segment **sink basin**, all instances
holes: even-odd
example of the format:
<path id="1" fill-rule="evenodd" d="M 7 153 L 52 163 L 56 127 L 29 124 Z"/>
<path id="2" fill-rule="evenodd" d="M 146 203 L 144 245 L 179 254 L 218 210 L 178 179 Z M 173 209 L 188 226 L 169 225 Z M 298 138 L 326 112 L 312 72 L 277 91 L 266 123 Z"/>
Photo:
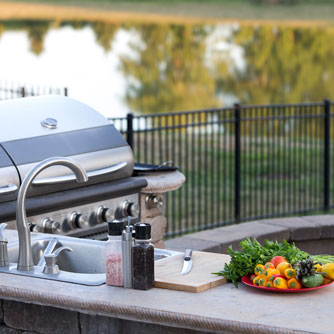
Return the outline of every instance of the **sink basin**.
<path id="1" fill-rule="evenodd" d="M 75 238 L 74 237 L 47 235 L 31 235 L 31 242 L 34 267 L 34 271 L 18 271 L 16 268 L 18 260 L 19 248 L 18 241 L 9 243 L 8 246 L 9 267 L 0 267 L 0 272 L 41 278 L 68 282 L 87 285 L 99 285 L 105 283 L 105 242 L 97 240 Z M 72 248 L 73 252 L 68 252 L 64 251 L 59 254 L 57 262 L 60 270 L 59 274 L 44 274 L 43 270 L 45 263 L 44 254 L 49 254 L 55 250 L 64 246 Z M 155 248 L 155 261 L 179 254 L 179 252 Z"/>

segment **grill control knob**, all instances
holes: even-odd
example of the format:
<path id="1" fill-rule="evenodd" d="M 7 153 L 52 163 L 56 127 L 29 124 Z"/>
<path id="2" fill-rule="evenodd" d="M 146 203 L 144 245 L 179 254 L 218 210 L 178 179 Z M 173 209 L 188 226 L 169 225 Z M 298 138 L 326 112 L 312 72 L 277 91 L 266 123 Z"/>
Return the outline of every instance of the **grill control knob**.
<path id="1" fill-rule="evenodd" d="M 97 209 L 96 213 L 97 221 L 101 223 L 106 222 L 107 222 L 114 219 L 115 217 L 114 210 L 110 208 L 107 208 L 103 206 L 101 206 Z"/>
<path id="2" fill-rule="evenodd" d="M 122 214 L 123 217 L 129 217 L 127 216 L 134 217 L 138 217 L 139 215 L 139 205 L 136 203 L 128 201 L 125 201 L 122 205 L 122 206 L 120 210 Z"/>
<path id="3" fill-rule="evenodd" d="M 53 234 L 57 234 L 61 232 L 61 224 L 58 222 L 53 222 L 51 226 L 51 233 Z"/>
<path id="4" fill-rule="evenodd" d="M 57 234 L 61 232 L 61 224 L 58 222 L 48 217 L 49 218 L 44 219 L 41 226 L 36 225 L 34 231 L 38 231 L 42 232 L 47 233 Z"/>
<path id="5" fill-rule="evenodd" d="M 147 195 L 145 200 L 146 206 L 149 209 L 157 208 L 158 209 L 162 209 L 164 206 L 164 200 L 162 196 L 160 195 L 152 194 L 148 194 L 150 195 Z"/>
<path id="6" fill-rule="evenodd" d="M 85 228 L 89 226 L 89 220 L 88 216 L 85 215 L 75 211 L 74 213 L 73 211 L 70 217 L 70 222 L 73 228 Z"/>

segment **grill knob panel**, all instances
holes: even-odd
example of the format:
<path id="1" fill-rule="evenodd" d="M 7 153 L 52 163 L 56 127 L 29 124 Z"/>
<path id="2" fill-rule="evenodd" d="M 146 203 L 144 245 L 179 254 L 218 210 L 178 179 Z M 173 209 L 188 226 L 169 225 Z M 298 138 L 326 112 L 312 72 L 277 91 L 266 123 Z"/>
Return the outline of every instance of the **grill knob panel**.
<path id="1" fill-rule="evenodd" d="M 87 228 L 89 225 L 89 217 L 84 214 L 82 214 L 78 212 L 73 212 L 70 217 L 70 222 L 73 228 Z"/>

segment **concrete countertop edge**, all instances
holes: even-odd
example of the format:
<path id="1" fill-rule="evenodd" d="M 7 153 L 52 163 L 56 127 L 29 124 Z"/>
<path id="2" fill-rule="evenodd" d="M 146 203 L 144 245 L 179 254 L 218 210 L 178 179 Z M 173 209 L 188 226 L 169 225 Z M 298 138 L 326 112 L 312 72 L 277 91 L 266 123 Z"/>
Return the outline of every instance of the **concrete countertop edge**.
<path id="1" fill-rule="evenodd" d="M 142 189 L 142 193 L 164 193 L 177 190 L 185 183 L 186 179 L 184 175 L 179 171 L 175 171 L 173 172 L 169 172 L 153 173 L 144 175 L 136 176 L 138 178 L 144 179 L 149 183 L 146 187 Z"/>
<path id="2" fill-rule="evenodd" d="M 161 325 L 186 328 L 196 330 L 203 330 L 215 333 L 220 333 L 223 331 L 230 331 L 238 333 L 261 334 L 266 334 L 270 332 L 280 334 L 291 334 L 314 333 L 272 326 L 243 322 L 228 320 L 206 317 L 201 317 L 189 314 L 151 309 L 146 307 L 128 306 L 103 302 L 89 301 L 84 301 L 80 298 L 66 297 L 59 297 L 58 295 L 33 292 L 27 289 L 7 287 L 0 286 L 0 298 L 15 301 L 26 303 L 31 303 L 45 306 L 56 307 L 92 315 L 96 315 L 119 318 L 132 321 L 146 322 Z"/>

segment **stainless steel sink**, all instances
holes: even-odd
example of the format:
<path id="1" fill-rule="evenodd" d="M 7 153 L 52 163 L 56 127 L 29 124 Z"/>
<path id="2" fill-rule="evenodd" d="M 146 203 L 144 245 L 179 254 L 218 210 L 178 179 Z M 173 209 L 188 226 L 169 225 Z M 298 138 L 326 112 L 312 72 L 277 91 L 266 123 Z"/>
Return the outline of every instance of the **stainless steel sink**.
<path id="1" fill-rule="evenodd" d="M 96 240 L 75 238 L 63 236 L 46 235 L 31 235 L 32 252 L 34 267 L 34 271 L 17 271 L 17 265 L 19 250 L 19 246 L 18 242 L 12 242 L 8 244 L 8 256 L 10 264 L 8 268 L 0 267 L 0 272 L 4 272 L 12 274 L 28 276 L 74 283 L 86 285 L 99 285 L 105 283 L 105 242 Z M 44 255 L 50 254 L 57 249 L 64 246 L 72 248 L 73 252 L 63 252 L 59 254 L 57 262 L 60 270 L 59 274 L 46 274 L 42 272 L 45 264 Z M 155 249 L 155 261 L 179 254 L 179 252 L 161 249 Z"/>

